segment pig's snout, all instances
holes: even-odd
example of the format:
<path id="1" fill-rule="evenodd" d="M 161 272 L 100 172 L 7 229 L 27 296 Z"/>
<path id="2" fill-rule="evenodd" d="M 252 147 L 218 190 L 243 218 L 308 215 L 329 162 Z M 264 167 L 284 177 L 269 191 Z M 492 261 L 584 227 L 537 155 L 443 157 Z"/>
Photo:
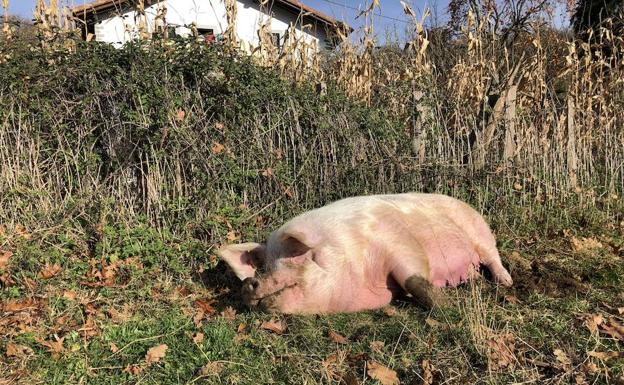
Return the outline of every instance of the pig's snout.
<path id="1" fill-rule="evenodd" d="M 242 296 L 245 303 L 249 306 L 258 306 L 259 300 L 253 298 L 254 294 L 260 283 L 259 280 L 254 277 L 249 277 L 242 281 Z"/>

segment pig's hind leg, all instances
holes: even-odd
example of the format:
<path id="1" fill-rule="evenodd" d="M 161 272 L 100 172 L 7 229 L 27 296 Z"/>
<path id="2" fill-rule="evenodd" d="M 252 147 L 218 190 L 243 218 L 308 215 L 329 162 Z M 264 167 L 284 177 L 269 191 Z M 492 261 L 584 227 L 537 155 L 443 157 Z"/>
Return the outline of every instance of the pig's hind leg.
<path id="1" fill-rule="evenodd" d="M 502 264 L 500 256 L 496 246 L 496 240 L 489 227 L 483 218 L 475 212 L 475 216 L 473 220 L 474 227 L 464 229 L 472 239 L 480 259 L 481 264 L 485 265 L 491 274 L 494 281 L 508 287 L 512 285 L 513 281 L 509 273 Z"/>
<path id="2" fill-rule="evenodd" d="M 511 286 L 513 282 L 509 273 L 503 266 L 496 245 L 496 240 L 489 226 L 481 214 L 468 205 L 462 202 L 457 202 L 457 205 L 452 207 L 452 211 L 447 213 L 448 218 L 454 222 L 462 231 L 473 246 L 479 257 L 480 263 L 488 269 L 494 281 L 505 286 Z"/>
<path id="3" fill-rule="evenodd" d="M 393 252 L 391 257 L 393 261 L 391 272 L 393 277 L 414 300 L 417 304 L 429 309 L 435 304 L 440 304 L 445 302 L 442 289 L 446 287 L 454 287 L 473 278 L 477 273 L 477 268 L 480 262 L 480 256 L 469 236 L 452 223 L 433 223 L 425 230 L 413 233 L 412 242 L 405 242 L 400 246 L 392 248 Z"/>
<path id="4" fill-rule="evenodd" d="M 511 276 L 502 264 L 500 256 L 495 246 L 490 244 L 478 244 L 476 248 L 481 260 L 481 264 L 485 265 L 491 274 L 494 281 L 503 285 L 503 286 L 510 287 L 513 283 Z"/>

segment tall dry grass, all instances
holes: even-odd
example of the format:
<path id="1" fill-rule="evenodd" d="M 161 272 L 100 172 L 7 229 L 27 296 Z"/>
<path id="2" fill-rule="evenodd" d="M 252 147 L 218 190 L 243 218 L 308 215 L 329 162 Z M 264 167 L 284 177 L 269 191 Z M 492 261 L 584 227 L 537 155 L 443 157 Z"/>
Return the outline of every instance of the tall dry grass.
<path id="1" fill-rule="evenodd" d="M 622 40 L 603 27 L 599 32 L 611 49 L 611 57 L 597 57 L 589 45 L 547 28 L 535 28 L 520 37 L 511 51 L 499 38 L 486 18 L 478 19 L 471 13 L 460 35 L 436 45 L 431 41 L 425 15 L 419 19 L 410 8 L 404 9 L 412 19 L 413 37 L 405 48 L 377 49 L 373 24 L 368 20 L 359 40 L 343 37 L 341 46 L 331 54 L 317 53 L 317 47 L 301 38 L 302 21 L 293 24 L 280 51 L 272 45 L 267 23 L 258 30 L 261 43 L 253 54 L 259 64 L 276 68 L 283 76 L 303 85 L 311 81 L 340 90 L 352 99 L 402 122 L 398 130 L 380 124 L 379 131 L 355 129 L 361 123 L 344 114 L 331 115 L 331 121 L 314 111 L 305 119 L 313 119 L 314 134 L 303 131 L 312 125 L 301 120 L 302 105 L 291 99 L 288 109 L 245 117 L 245 123 L 221 121 L 201 114 L 202 105 L 186 107 L 205 119 L 202 130 L 190 130 L 199 120 L 175 119 L 176 109 L 165 130 L 183 131 L 190 150 L 163 155 L 158 143 L 150 143 L 133 163 L 109 176 L 98 169 L 82 172 L 88 153 L 67 143 L 62 131 L 57 132 L 58 152 L 45 152 L 40 138 L 27 132 L 32 119 L 16 112 L 22 107 L 17 101 L 9 106 L 9 112 L 0 124 L 1 195 L 18 192 L 28 179 L 29 188 L 39 192 L 20 202 L 18 211 L 4 207 L 0 215 L 5 218 L 38 211 L 52 212 L 75 197 L 104 196 L 114 201 L 111 211 L 122 217 L 145 215 L 158 224 L 173 210 L 165 203 L 190 198 L 200 192 L 189 163 L 208 156 L 206 172 L 226 179 L 228 170 L 218 158 L 223 150 L 197 145 L 208 139 L 205 127 L 243 125 L 245 137 L 231 138 L 231 147 L 246 149 L 233 155 L 241 168 L 258 175 L 249 186 L 233 188 L 231 182 L 215 180 L 213 199 L 232 191 L 260 211 L 286 200 L 296 207 L 308 207 L 348 194 L 406 190 L 441 191 L 456 195 L 470 195 L 482 208 L 492 201 L 511 201 L 527 208 L 556 208 L 570 199 L 581 206 L 619 199 L 624 189 L 624 117 Z M 58 2 L 38 0 L 35 12 L 42 48 L 47 49 L 70 37 L 62 33 L 72 26 Z M 236 7 L 229 0 L 226 4 L 228 25 L 226 44 L 239 48 L 240 42 L 235 33 Z M 125 139 L 115 136 L 117 122 L 102 121 L 101 135 L 111 143 Z M 172 97 L 196 101 L 192 89 L 177 94 L 171 89 Z M 286 169 L 280 180 L 271 173 L 278 162 Z M 149 121 L 149 112 L 138 109 L 139 120 Z M 209 211 L 199 208 L 196 214 L 199 219 Z M 266 159 L 258 161 L 253 154 L 266 154 Z M 82 127 L 85 136 L 94 128 Z M 71 102 L 59 108 L 71 109 Z"/>

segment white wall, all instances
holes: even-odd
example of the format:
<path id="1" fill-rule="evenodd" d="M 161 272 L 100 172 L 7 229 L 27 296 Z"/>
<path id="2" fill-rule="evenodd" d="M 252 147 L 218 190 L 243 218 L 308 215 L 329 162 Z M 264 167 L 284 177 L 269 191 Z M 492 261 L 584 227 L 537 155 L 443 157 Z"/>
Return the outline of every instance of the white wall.
<path id="1" fill-rule="evenodd" d="M 213 28 L 216 34 L 223 33 L 226 29 L 228 24 L 223 0 L 165 0 L 160 3 L 167 8 L 166 21 L 169 26 L 176 26 L 176 33 L 180 35 L 189 35 L 192 31 L 188 28 L 194 21 L 198 28 Z M 110 16 L 95 25 L 96 40 L 111 43 L 118 46 L 138 36 L 138 20 L 135 20 L 135 11 L 130 11 L 121 15 L 117 12 L 111 12 Z M 262 23 L 268 22 L 270 17 L 259 10 L 259 5 L 251 0 L 237 0 L 238 12 L 236 26 L 238 38 L 256 47 L 259 41 L 257 31 Z M 279 32 L 283 35 L 290 23 L 296 23 L 296 34 L 298 38 L 302 37 L 308 43 L 317 42 L 320 48 L 326 48 L 326 36 L 323 26 L 320 22 L 318 30 L 310 29 L 302 31 L 296 15 L 277 6 L 272 9 L 271 30 L 275 32 Z M 155 4 L 146 8 L 145 12 L 148 20 L 148 30 L 153 31 L 154 23 L 159 5 Z"/>

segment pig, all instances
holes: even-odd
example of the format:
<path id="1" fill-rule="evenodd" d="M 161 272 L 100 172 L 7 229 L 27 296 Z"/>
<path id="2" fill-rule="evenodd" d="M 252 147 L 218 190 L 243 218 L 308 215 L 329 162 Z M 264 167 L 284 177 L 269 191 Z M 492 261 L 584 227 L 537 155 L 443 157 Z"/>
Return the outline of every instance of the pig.
<path id="1" fill-rule="evenodd" d="M 427 309 L 435 305 L 443 287 L 454 287 L 477 276 L 481 264 L 489 270 L 494 281 L 505 286 L 512 286 L 512 278 L 501 262 L 494 237 L 484 218 L 466 203 L 446 195 L 417 193 L 395 194 L 359 196 L 343 199 L 302 214 L 287 222 L 269 236 L 267 242 L 262 244 L 253 242 L 227 245 L 219 249 L 218 254 L 242 282 L 241 296 L 248 306 L 271 312 L 291 314 L 314 314 L 362 311 L 386 306 L 397 294 L 411 297 L 415 304 Z"/>

